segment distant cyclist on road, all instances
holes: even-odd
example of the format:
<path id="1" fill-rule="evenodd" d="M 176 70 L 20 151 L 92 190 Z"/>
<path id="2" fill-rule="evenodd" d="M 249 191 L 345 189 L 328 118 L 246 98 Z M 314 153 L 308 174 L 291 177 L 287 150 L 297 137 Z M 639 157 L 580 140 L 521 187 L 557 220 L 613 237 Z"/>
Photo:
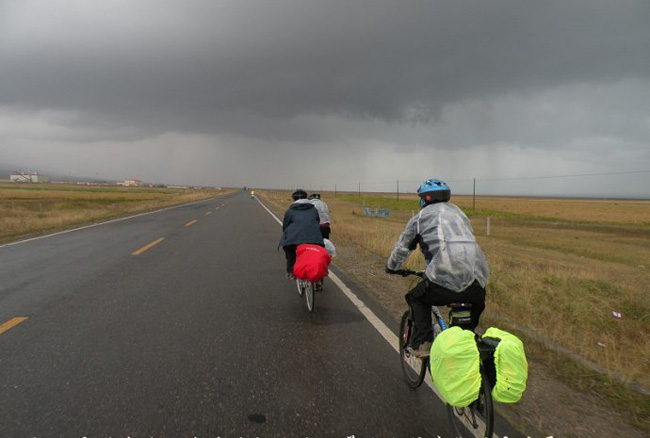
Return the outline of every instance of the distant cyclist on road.
<path id="1" fill-rule="evenodd" d="M 329 212 L 328 206 L 325 202 L 321 200 L 321 195 L 317 193 L 312 193 L 309 197 L 309 199 L 316 208 L 319 214 L 320 228 L 321 234 L 324 239 L 329 239 L 331 232 L 331 228 Z"/>
<path id="2" fill-rule="evenodd" d="M 294 201 L 285 213 L 282 228 L 282 235 L 279 244 L 284 249 L 287 262 L 287 277 L 293 278 L 293 268 L 296 261 L 296 249 L 297 245 L 305 243 L 324 246 L 323 238 L 321 234 L 319 223 L 319 215 L 315 206 L 307 198 L 307 194 L 303 189 L 298 189 L 291 194 Z"/>
<path id="3" fill-rule="evenodd" d="M 418 188 L 421 210 L 407 224 L 387 262 L 386 272 L 394 275 L 418 244 L 427 263 L 424 280 L 407 293 L 405 298 L 413 312 L 414 328 L 411 347 L 417 357 L 428 357 L 433 337 L 431 315 L 431 305 L 441 306 L 456 302 L 471 303 L 471 328 L 475 329 L 485 305 L 485 289 L 489 276 L 489 271 L 485 257 L 474 237 L 470 221 L 460 209 L 449 201 L 451 192 L 449 186 L 443 181 L 436 179 L 428 179 Z"/>

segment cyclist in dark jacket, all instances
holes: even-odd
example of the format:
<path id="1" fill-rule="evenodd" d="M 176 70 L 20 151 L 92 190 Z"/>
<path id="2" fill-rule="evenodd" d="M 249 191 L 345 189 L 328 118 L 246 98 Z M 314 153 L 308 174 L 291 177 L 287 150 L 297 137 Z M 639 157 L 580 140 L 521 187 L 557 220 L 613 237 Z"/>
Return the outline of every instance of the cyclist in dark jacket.
<path id="1" fill-rule="evenodd" d="M 475 329 L 485 305 L 485 289 L 489 276 L 489 271 L 485 257 L 474 237 L 470 221 L 460 209 L 450 202 L 450 188 L 443 180 L 431 179 L 424 182 L 417 191 L 420 198 L 421 211 L 410 220 L 387 261 L 386 272 L 395 273 L 413 250 L 419 245 L 427 264 L 425 271 L 425 279 L 408 292 L 405 298 L 412 310 L 415 324 L 411 346 L 418 357 L 428 356 L 433 336 L 430 305 L 445 305 L 456 302 L 472 303 L 470 329 Z"/>
<path id="2" fill-rule="evenodd" d="M 284 249 L 287 261 L 287 277 L 293 277 L 293 269 L 296 259 L 296 248 L 298 244 L 306 243 L 324 246 L 319 223 L 319 214 L 316 208 L 307 198 L 307 194 L 303 189 L 298 189 L 291 194 L 294 201 L 284 215 L 282 230 L 282 235 L 279 244 Z"/>

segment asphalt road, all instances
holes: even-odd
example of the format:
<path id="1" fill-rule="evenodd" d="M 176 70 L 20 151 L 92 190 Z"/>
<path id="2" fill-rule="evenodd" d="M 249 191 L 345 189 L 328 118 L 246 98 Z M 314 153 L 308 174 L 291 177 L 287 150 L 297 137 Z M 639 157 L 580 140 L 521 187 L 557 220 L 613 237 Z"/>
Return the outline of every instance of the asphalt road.
<path id="1" fill-rule="evenodd" d="M 24 438 L 69 437 L 263 437 L 450 437 L 444 406 L 427 387 L 412 392 L 403 382 L 397 353 L 331 281 L 317 297 L 315 314 L 309 314 L 293 283 L 284 277 L 284 255 L 276 249 L 280 231 L 278 224 L 259 204 L 244 194 L 203 202 L 0 248 L 0 325 L 21 316 L 27 318 L 0 334 L 0 437 Z"/>

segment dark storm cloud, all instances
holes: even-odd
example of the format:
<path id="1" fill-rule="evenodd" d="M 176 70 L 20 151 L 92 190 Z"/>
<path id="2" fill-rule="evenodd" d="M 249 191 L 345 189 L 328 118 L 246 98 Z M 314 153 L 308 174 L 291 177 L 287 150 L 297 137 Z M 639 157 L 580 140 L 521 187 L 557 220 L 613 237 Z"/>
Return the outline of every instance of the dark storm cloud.
<path id="1" fill-rule="evenodd" d="M 464 1 L 342 1 L 170 1 L 78 2 L 53 0 L 48 2 L 4 1 L 0 3 L 0 105 L 26 110 L 43 108 L 83 113 L 80 123 L 107 117 L 120 125 L 139 124 L 144 131 L 248 132 L 253 120 L 273 131 L 274 122 L 304 115 L 331 116 L 423 124 L 439 115 L 442 107 L 469 99 L 478 100 L 514 93 L 531 93 L 565 85 L 610 83 L 628 79 L 647 79 L 650 75 L 650 3 L 646 0 Z M 307 127 L 297 128 L 305 137 L 320 135 Z"/>
<path id="2" fill-rule="evenodd" d="M 60 173 L 197 184 L 337 187 L 350 183 L 348 189 L 391 190 L 395 180 L 408 181 L 438 175 L 451 181 L 536 175 L 560 175 L 650 169 L 650 2 L 646 0 L 293 0 L 0 0 L 0 164 Z M 625 196 L 647 197 L 648 174 L 633 173 L 646 179 L 628 185 L 602 180 L 589 189 L 598 196 L 615 189 Z M 576 188 L 559 188 L 552 193 L 583 193 Z"/>

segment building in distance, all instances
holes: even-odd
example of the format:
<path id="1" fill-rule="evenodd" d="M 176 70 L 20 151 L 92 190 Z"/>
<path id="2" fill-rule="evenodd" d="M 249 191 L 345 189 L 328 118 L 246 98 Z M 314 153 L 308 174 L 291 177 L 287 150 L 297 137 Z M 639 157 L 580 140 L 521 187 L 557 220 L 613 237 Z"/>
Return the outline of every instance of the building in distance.
<path id="1" fill-rule="evenodd" d="M 23 183 L 45 183 L 51 181 L 47 175 L 40 174 L 36 172 L 19 172 L 18 171 L 10 173 L 10 182 Z"/>
<path id="2" fill-rule="evenodd" d="M 123 186 L 128 187 L 138 187 L 143 185 L 143 183 L 141 180 L 134 178 L 129 178 L 131 179 L 126 179 L 122 184 Z"/>

